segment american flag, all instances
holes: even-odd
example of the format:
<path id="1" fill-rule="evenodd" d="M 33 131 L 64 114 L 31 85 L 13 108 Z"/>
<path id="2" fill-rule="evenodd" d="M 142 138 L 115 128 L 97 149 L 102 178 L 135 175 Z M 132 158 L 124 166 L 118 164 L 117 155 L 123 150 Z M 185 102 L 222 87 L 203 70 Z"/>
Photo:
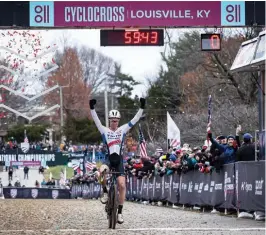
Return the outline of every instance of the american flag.
<path id="1" fill-rule="evenodd" d="M 73 164 L 72 166 L 73 170 L 77 170 L 79 167 L 80 169 L 79 164 Z"/>
<path id="2" fill-rule="evenodd" d="M 141 125 L 139 123 L 139 136 L 140 152 L 140 157 L 144 158 L 148 158 L 146 148 L 146 143 L 144 137 L 144 136 L 141 129 Z"/>
<path id="3" fill-rule="evenodd" d="M 87 161 L 85 165 L 85 166 L 88 171 L 92 171 L 94 167 L 95 168 L 96 167 L 96 163 L 95 162 L 91 162 Z"/>
<path id="4" fill-rule="evenodd" d="M 212 99 L 210 94 L 209 96 L 208 103 L 208 120 L 207 129 L 207 133 L 210 133 L 211 131 L 211 103 Z M 209 139 L 207 134 L 207 140 L 209 146 Z"/>
<path id="5" fill-rule="evenodd" d="M 177 139 L 174 139 L 170 140 L 170 146 L 174 148 L 178 147 L 180 144 L 180 143 Z"/>
<path id="6" fill-rule="evenodd" d="M 29 143 L 29 141 L 26 134 L 26 129 L 24 132 L 24 143 Z"/>
<path id="7" fill-rule="evenodd" d="M 80 164 L 78 163 L 73 163 L 72 165 L 72 169 L 78 173 L 76 174 L 81 174 Z"/>
<path id="8" fill-rule="evenodd" d="M 212 131 L 210 130 L 211 126 L 211 103 L 212 99 L 210 94 L 209 96 L 208 103 L 208 119 L 207 132 L 208 132 Z"/>

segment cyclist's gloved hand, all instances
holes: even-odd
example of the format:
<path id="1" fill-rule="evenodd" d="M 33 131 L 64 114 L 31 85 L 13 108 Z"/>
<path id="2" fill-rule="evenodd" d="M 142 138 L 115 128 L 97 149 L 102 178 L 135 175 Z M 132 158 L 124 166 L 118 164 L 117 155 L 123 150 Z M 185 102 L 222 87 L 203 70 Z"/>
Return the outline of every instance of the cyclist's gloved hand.
<path id="1" fill-rule="evenodd" d="M 144 98 L 140 98 L 140 108 L 143 109 L 145 108 L 145 104 L 146 100 Z"/>
<path id="2" fill-rule="evenodd" d="M 211 139 L 212 137 L 212 133 L 210 131 L 208 134 L 208 138 Z"/>
<path id="3" fill-rule="evenodd" d="M 91 100 L 90 101 L 90 109 L 92 109 L 93 111 L 95 104 L 96 106 L 96 101 L 97 100 L 93 99 Z"/>

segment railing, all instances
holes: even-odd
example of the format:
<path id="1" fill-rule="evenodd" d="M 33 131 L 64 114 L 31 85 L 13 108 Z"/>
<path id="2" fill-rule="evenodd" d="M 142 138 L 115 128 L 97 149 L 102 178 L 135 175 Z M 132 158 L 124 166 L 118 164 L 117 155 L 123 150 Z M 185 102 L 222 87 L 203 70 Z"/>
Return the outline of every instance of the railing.
<path id="1" fill-rule="evenodd" d="M 233 164 L 224 165 L 222 170 L 218 173 L 214 172 L 206 174 L 195 170 L 190 172 L 161 177 L 157 175 L 150 178 L 138 179 L 133 176 L 128 176 L 126 180 L 126 196 L 128 200 L 135 199 L 157 201 L 167 201 L 171 203 L 184 205 L 209 206 L 219 208 L 253 211 L 265 211 L 265 161 L 253 162 L 240 162 Z M 100 188 L 99 183 L 89 183 L 73 185 L 71 192 L 71 197 L 93 198 L 98 197 Z"/>

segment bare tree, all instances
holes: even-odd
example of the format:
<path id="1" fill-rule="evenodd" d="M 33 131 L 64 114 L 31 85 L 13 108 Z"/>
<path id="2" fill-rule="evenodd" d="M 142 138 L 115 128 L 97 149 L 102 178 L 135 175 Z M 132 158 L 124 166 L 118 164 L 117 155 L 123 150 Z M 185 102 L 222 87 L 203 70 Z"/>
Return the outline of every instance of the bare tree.
<path id="1" fill-rule="evenodd" d="M 105 88 L 105 83 L 109 78 L 108 74 L 110 74 L 114 72 L 114 61 L 110 58 L 97 51 L 94 49 L 84 46 L 83 46 L 78 49 L 78 54 L 82 65 L 84 76 L 84 82 L 90 86 L 92 90 L 92 93 L 95 93 Z"/>

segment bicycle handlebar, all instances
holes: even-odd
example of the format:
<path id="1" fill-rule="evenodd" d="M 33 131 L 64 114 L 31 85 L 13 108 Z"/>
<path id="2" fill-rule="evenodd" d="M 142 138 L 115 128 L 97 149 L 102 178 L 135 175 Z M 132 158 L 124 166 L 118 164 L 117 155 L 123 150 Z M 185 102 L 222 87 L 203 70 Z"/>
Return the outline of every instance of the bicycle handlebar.
<path id="1" fill-rule="evenodd" d="M 111 171 L 106 174 L 121 174 L 123 172 L 119 172 Z M 104 175 L 106 172 L 106 168 L 103 172 Z"/>

